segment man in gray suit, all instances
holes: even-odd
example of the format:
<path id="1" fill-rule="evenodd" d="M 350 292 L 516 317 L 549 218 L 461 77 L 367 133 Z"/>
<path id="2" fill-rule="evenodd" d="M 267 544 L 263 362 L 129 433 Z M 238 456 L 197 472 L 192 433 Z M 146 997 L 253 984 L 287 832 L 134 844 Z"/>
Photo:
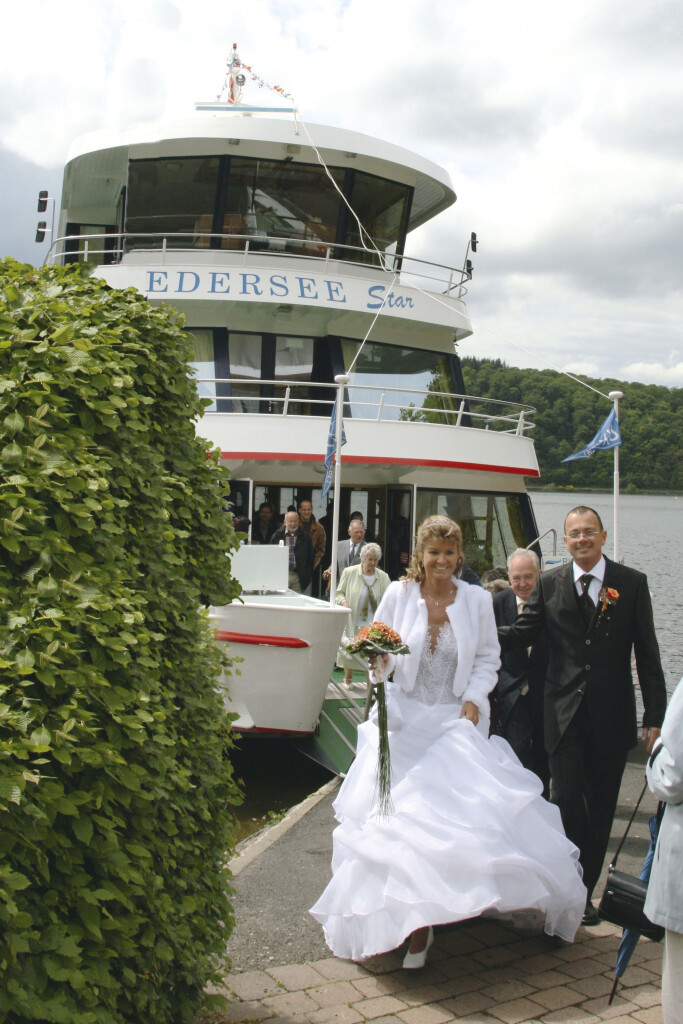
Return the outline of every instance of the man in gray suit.
<path id="1" fill-rule="evenodd" d="M 596 511 L 580 505 L 566 515 L 564 541 L 573 561 L 542 574 L 523 612 L 513 624 L 498 629 L 501 646 L 528 647 L 545 631 L 549 642 L 549 661 L 544 690 L 544 730 L 551 774 L 550 799 L 559 806 L 567 837 L 579 847 L 588 898 L 583 924 L 598 924 L 597 914 L 590 901 L 603 865 L 628 752 L 637 742 L 636 706 L 631 670 L 631 655 L 634 650 L 643 703 L 642 738 L 648 752 L 659 734 L 667 699 L 646 575 L 603 557 L 602 550 L 607 534 Z"/>
<path id="2" fill-rule="evenodd" d="M 362 520 L 352 518 L 348 528 L 349 540 L 341 540 L 337 542 L 335 549 L 337 564 L 337 580 L 338 582 L 343 571 L 346 567 L 361 563 L 360 553 L 365 545 L 365 526 Z M 331 569 L 327 568 L 323 574 L 325 579 L 329 579 Z"/>

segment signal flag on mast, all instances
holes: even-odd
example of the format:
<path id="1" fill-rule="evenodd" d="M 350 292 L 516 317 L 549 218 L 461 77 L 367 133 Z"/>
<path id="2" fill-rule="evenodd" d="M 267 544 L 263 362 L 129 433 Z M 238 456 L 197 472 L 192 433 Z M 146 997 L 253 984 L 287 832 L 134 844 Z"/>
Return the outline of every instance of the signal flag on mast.
<path id="1" fill-rule="evenodd" d="M 595 436 L 586 447 L 574 453 L 561 461 L 565 462 L 590 457 L 595 451 L 612 449 L 622 444 L 620 429 L 614 407 L 599 429 Z"/>

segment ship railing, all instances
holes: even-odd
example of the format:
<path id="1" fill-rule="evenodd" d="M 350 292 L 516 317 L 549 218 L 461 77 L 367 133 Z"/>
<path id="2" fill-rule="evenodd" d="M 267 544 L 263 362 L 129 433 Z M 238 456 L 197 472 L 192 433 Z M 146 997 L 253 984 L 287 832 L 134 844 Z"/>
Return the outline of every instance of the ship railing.
<path id="1" fill-rule="evenodd" d="M 487 398 L 437 391 L 350 384 L 345 389 L 344 416 L 357 421 L 431 423 L 496 431 L 522 436 L 535 425 L 532 419 L 535 409 L 529 406 Z M 287 416 L 330 416 L 338 386 L 309 381 L 273 380 L 246 378 L 210 378 L 201 376 L 196 378 L 200 396 L 211 401 L 204 412 L 229 415 L 252 413 Z"/>
<path id="2" fill-rule="evenodd" d="M 194 232 L 144 232 L 98 233 L 60 236 L 51 243 L 44 263 L 92 262 L 96 265 L 117 265 L 133 253 L 151 252 L 158 255 L 161 266 L 165 266 L 171 252 L 174 259 L 180 254 L 209 253 L 221 261 L 226 257 L 246 265 L 250 256 L 256 252 L 265 258 L 286 256 L 322 264 L 324 273 L 332 261 L 398 276 L 403 285 L 409 285 L 410 280 L 429 282 L 445 296 L 461 298 L 468 294 L 465 285 L 471 278 L 466 271 L 430 261 L 389 252 L 378 253 L 359 246 L 326 242 L 319 239 L 253 234 Z"/>

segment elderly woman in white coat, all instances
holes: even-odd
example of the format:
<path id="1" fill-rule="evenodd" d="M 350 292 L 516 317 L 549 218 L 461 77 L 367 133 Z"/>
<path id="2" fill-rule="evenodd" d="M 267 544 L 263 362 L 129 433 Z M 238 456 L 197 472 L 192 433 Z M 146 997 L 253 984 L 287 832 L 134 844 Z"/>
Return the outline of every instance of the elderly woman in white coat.
<path id="1" fill-rule="evenodd" d="M 647 768 L 647 777 L 650 789 L 666 805 L 659 832 L 644 910 L 648 919 L 665 927 L 665 939 L 662 974 L 662 1008 L 664 1024 L 681 1024 L 683 1020 L 683 678 L 678 684 L 665 715 L 660 738 L 653 749 Z"/>
<path id="2" fill-rule="evenodd" d="M 387 573 L 377 567 L 382 554 L 380 546 L 375 543 L 369 543 L 362 548 L 360 564 L 346 567 L 343 571 L 335 595 L 336 603 L 351 609 L 351 635 L 354 636 L 360 629 L 374 620 L 380 602 L 391 581 Z M 337 666 L 344 669 L 344 682 L 351 685 L 354 668 L 358 668 L 358 662 L 341 652 L 337 658 Z"/>
<path id="3" fill-rule="evenodd" d="M 357 756 L 334 804 L 339 826 L 334 832 L 332 879 L 311 912 L 323 925 L 326 941 L 336 955 L 356 960 L 395 948 L 409 937 L 404 968 L 422 968 L 434 938 L 433 927 L 486 914 L 533 910 L 544 917 L 546 931 L 571 941 L 582 919 L 586 897 L 578 866 L 578 850 L 565 838 L 558 809 L 543 800 L 539 778 L 523 768 L 507 742 L 499 737 L 488 738 L 489 693 L 496 683 L 499 651 L 491 594 L 458 578 L 463 564 L 461 528 L 447 516 L 432 516 L 420 526 L 407 579 L 390 584 L 375 617 L 393 628 L 410 647 L 410 654 L 385 657 L 377 669 L 393 679 L 386 687 L 391 767 L 391 813 L 380 814 L 377 804 L 378 717 L 376 713 L 358 729 Z"/>

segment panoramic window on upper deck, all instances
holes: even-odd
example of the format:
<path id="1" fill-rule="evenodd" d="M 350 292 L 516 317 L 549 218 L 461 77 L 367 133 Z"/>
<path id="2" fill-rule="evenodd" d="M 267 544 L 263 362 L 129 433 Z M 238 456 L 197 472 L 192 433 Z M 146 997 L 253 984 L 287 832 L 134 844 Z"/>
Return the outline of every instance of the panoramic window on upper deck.
<path id="1" fill-rule="evenodd" d="M 125 223 L 127 249 L 143 247 L 161 248 L 161 238 L 166 236 L 166 243 L 169 248 L 209 247 L 218 178 L 219 157 L 189 158 L 157 159 L 131 161 L 128 169 L 127 203 Z"/>
<path id="2" fill-rule="evenodd" d="M 348 370 L 357 354 L 361 342 L 343 338 L 342 347 L 345 369 L 350 375 L 348 391 L 351 416 L 358 418 L 376 418 L 380 402 L 382 419 L 443 422 L 448 423 L 454 422 L 460 400 L 453 395 L 455 389 L 451 373 L 451 364 L 448 355 L 423 349 L 366 342 L 352 370 Z"/>
<path id="3" fill-rule="evenodd" d="M 231 158 L 225 195 L 225 211 L 250 239 L 250 247 L 262 245 L 319 257 L 328 244 L 335 241 L 341 198 L 323 167 L 307 164 L 296 163 L 290 160 L 272 161 L 249 158 Z M 332 168 L 331 173 L 340 189 L 343 183 L 343 176 Z"/>
<path id="4" fill-rule="evenodd" d="M 389 268 L 397 246 L 402 246 L 405 220 L 411 187 L 360 172 L 355 172 L 350 199 L 352 208 L 379 251 L 389 257 Z M 343 241 L 346 245 L 362 248 L 369 245 L 367 238 L 361 239 L 358 225 L 354 217 L 348 216 L 346 234 Z M 362 262 L 375 264 L 379 262 L 377 255 L 371 252 L 359 251 L 349 258 Z"/>

